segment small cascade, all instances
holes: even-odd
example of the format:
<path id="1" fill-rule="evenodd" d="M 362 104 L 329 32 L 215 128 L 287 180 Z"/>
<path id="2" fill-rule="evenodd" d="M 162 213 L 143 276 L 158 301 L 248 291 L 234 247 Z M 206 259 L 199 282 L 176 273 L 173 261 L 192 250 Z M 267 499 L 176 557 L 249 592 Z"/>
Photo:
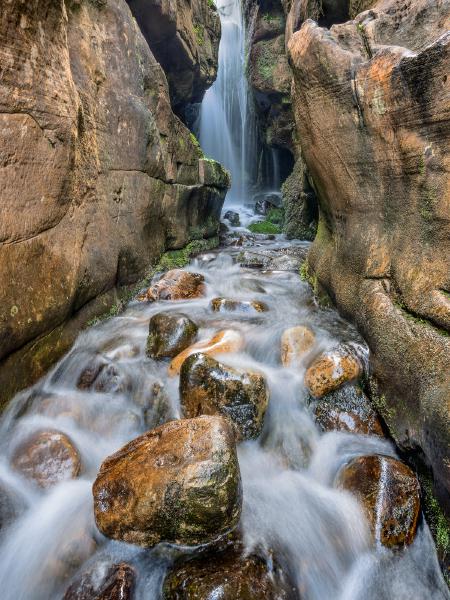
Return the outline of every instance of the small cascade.
<path id="1" fill-rule="evenodd" d="M 252 100 L 246 74 L 247 55 L 246 28 L 240 0 L 218 0 L 217 4 L 222 26 L 222 34 L 219 52 L 219 63 L 217 79 L 206 93 L 201 106 L 200 119 L 200 143 L 206 155 L 222 163 L 232 174 L 232 186 L 227 197 L 227 204 L 241 204 L 248 198 L 252 188 L 256 182 L 258 169 L 258 130 L 256 116 L 252 108 Z"/>

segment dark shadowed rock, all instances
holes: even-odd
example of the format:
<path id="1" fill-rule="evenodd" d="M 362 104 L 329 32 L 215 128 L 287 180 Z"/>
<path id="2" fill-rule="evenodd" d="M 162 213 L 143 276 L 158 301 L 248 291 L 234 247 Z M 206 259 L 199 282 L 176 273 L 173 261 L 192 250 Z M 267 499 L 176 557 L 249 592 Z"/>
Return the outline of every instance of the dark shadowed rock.
<path id="1" fill-rule="evenodd" d="M 12 457 L 12 466 L 24 476 L 35 481 L 41 487 L 45 488 L 63 481 L 77 477 L 81 468 L 81 461 L 78 451 L 68 436 L 61 432 L 52 430 L 35 432 L 19 445 L 15 450 Z"/>
<path id="2" fill-rule="evenodd" d="M 336 485 L 354 494 L 362 504 L 366 512 L 375 541 L 391 548 L 409 545 L 414 540 L 420 509 L 420 490 L 419 483 L 413 471 L 400 461 L 389 457 L 375 455 L 355 458 L 341 470 L 336 481 Z"/>
<path id="3" fill-rule="evenodd" d="M 63 600 L 132 600 L 134 597 L 134 592 L 136 576 L 135 570 L 129 565 L 122 562 L 114 565 L 98 564 L 88 571 L 84 572 L 71 583 L 64 595 Z"/>
<path id="4" fill-rule="evenodd" d="M 351 385 L 347 385 L 326 395 L 319 400 L 314 410 L 315 420 L 324 431 L 347 431 L 352 433 L 376 435 L 383 436 L 383 429 L 379 418 L 366 395 L 359 387 Z"/>
<path id="5" fill-rule="evenodd" d="M 234 426 L 239 438 L 243 439 L 256 438 L 260 433 L 264 423 L 264 417 L 268 403 L 268 391 L 264 377 L 258 373 L 240 370 L 224 365 L 213 358 L 201 353 L 196 353 L 186 359 L 181 368 L 180 379 L 180 399 L 184 415 L 190 417 L 195 417 L 199 415 L 208 415 L 221 414 L 229 418 Z"/>
<path id="6" fill-rule="evenodd" d="M 149 356 L 156 359 L 173 358 L 195 341 L 198 329 L 197 325 L 186 315 L 179 313 L 166 312 L 168 313 L 158 313 L 150 319 L 146 351 Z"/>
<path id="7" fill-rule="evenodd" d="M 164 600 L 210 600 L 214 599 L 227 600 L 298 600 L 299 596 L 288 582 L 286 577 L 282 571 L 276 567 L 271 569 L 264 560 L 254 555 L 245 556 L 241 547 L 237 545 L 222 552 L 200 557 L 177 566 L 167 577 L 164 583 L 163 592 Z"/>
<path id="8" fill-rule="evenodd" d="M 240 475 L 232 427 L 224 418 L 215 416 L 203 416 L 198 418 L 171 421 L 135 439 L 104 461 L 93 487 L 95 519 L 98 527 L 107 537 L 143 546 L 150 547 L 161 541 L 190 545 L 207 543 L 233 529 L 239 520 L 241 505 L 241 490 Z"/>

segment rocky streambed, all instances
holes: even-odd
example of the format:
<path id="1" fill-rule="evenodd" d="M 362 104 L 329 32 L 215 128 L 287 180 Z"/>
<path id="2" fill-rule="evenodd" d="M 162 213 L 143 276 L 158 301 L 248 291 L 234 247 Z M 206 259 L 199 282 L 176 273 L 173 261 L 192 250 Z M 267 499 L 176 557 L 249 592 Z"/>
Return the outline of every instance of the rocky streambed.
<path id="1" fill-rule="evenodd" d="M 17 396 L 1 420 L 0 505 L 0 586 L 4 600 L 159 599 L 295 599 L 299 600 L 448 599 L 432 540 L 420 507 L 420 486 L 414 473 L 399 457 L 366 393 L 367 349 L 357 332 L 331 309 L 321 308 L 298 271 L 308 246 L 300 242 L 286 242 L 283 236 L 250 234 L 243 226 L 230 229 L 218 251 L 199 256 L 187 267 L 160 274 L 124 312 L 81 333 L 72 349 L 41 382 Z"/>

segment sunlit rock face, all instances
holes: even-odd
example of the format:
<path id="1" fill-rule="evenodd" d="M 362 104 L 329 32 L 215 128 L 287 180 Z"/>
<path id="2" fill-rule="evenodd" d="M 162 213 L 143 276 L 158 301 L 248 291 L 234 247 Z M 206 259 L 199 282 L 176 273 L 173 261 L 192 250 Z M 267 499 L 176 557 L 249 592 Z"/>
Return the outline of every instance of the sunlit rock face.
<path id="1" fill-rule="evenodd" d="M 450 410 L 449 401 L 450 345 L 449 190 L 448 81 L 450 3 L 431 0 L 400 1 L 382 0 L 352 20 L 326 29 L 309 19 L 290 37 L 289 48 L 294 75 L 293 105 L 302 152 L 319 196 L 320 216 L 318 232 L 308 258 L 310 271 L 343 313 L 355 321 L 369 343 L 374 373 L 378 382 L 378 404 L 397 442 L 406 449 L 421 449 L 443 491 L 450 490 Z"/>
<path id="2" fill-rule="evenodd" d="M 167 80 L 124 0 L 92 1 L 35 0 L 27 3 L 7 2 L 2 8 L 0 19 L 2 75 L 0 85 L 0 127 L 3 142 L 0 153 L 0 278 L 3 283 L 0 295 L 0 399 L 5 399 L 41 375 L 69 346 L 80 326 L 96 313 L 103 312 L 115 301 L 115 290 L 139 280 L 164 249 L 183 247 L 194 231 L 207 237 L 215 234 L 228 180 L 225 175 L 207 181 L 201 151 L 185 126 L 172 113 Z"/>

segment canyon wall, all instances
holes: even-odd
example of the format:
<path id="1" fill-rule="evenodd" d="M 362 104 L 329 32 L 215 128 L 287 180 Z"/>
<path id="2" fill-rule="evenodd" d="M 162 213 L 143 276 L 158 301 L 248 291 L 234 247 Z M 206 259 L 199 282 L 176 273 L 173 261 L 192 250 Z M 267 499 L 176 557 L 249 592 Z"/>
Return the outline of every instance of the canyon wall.
<path id="1" fill-rule="evenodd" d="M 191 238 L 215 236 L 229 177 L 218 164 L 204 158 L 194 137 L 172 111 L 167 80 L 124 0 L 5 0 L 0 14 L 0 126 L 2 137 L 0 161 L 0 404 L 41 375 L 71 344 L 82 323 L 113 305 L 118 291 L 140 280 L 164 250 L 183 247 Z M 217 22 L 215 10 L 204 0 L 202 14 L 209 14 L 212 21 Z M 203 90 L 215 73 L 215 64 L 210 64 Z M 216 23 L 214 45 L 218 44 L 219 30 Z M 203 54 L 198 47 L 195 57 Z"/>
<path id="2" fill-rule="evenodd" d="M 306 17 L 304 1 L 290 7 L 291 32 L 287 35 L 294 82 L 292 99 L 301 151 L 318 198 L 320 214 L 318 231 L 308 257 L 308 275 L 319 293 L 326 292 L 342 313 L 356 323 L 370 346 L 373 398 L 398 445 L 431 467 L 437 492 L 445 509 L 450 508 L 450 192 L 449 188 L 450 152 L 450 80 L 449 76 L 450 4 L 448 0 L 382 0 L 361 5 L 370 9 L 343 23 L 328 28 Z M 356 2 L 349 2 L 349 17 L 354 15 Z"/>

